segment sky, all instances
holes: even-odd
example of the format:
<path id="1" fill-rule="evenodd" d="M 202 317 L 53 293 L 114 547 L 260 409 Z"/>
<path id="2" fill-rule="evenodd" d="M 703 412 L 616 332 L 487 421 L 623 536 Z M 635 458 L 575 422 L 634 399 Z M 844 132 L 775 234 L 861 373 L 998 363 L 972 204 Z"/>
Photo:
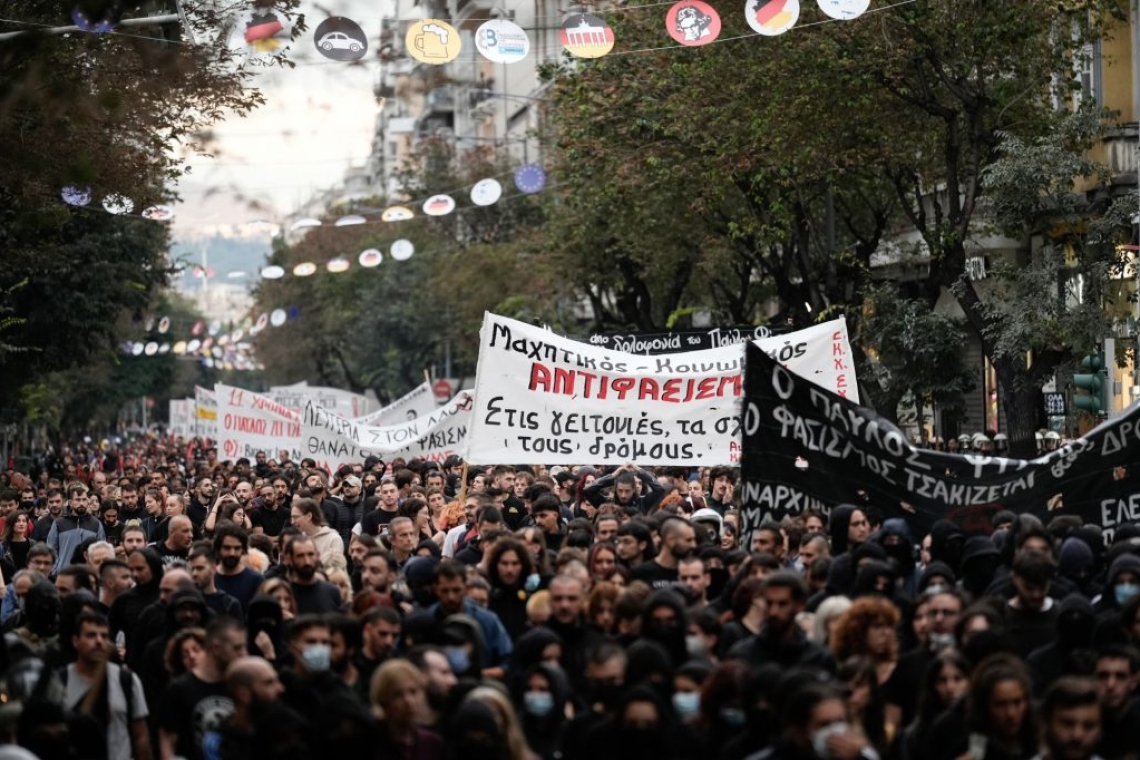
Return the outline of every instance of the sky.
<path id="1" fill-rule="evenodd" d="M 266 103 L 245 118 L 231 118 L 214 128 L 213 157 L 191 156 L 186 161 L 192 172 L 175 186 L 182 200 L 175 208 L 174 235 L 183 237 L 207 234 L 215 227 L 284 216 L 318 192 L 339 182 L 348 166 L 363 164 L 370 152 L 378 106 L 371 90 L 378 64 L 355 65 L 326 59 L 315 50 L 311 32 L 327 15 L 339 14 L 357 20 L 373 42 L 378 35 L 382 3 L 343 0 L 321 7 L 303 6 L 309 30 L 294 42 L 289 58 L 298 64 L 294 69 L 272 69 L 257 75 L 254 82 L 266 97 Z M 250 208 L 255 198 L 264 208 Z"/>

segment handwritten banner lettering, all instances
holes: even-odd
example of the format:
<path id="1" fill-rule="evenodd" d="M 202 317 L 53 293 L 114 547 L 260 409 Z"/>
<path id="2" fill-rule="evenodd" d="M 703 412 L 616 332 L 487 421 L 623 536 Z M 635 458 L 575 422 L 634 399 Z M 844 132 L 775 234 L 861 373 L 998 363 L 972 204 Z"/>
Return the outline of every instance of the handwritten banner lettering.
<path id="1" fill-rule="evenodd" d="M 1057 515 L 1074 514 L 1103 528 L 1108 541 L 1117 525 L 1140 518 L 1140 405 L 1101 425 L 1085 436 L 1034 460 L 1020 460 L 978 455 L 958 455 L 915 448 L 901 431 L 877 413 L 810 382 L 772 360 L 766 352 L 751 344 L 747 350 L 746 392 L 742 420 L 743 538 L 763 522 L 801 514 L 809 507 L 826 511 L 840 503 L 873 505 L 885 517 L 906 517 L 917 537 L 925 534 L 936 519 L 953 519 L 969 532 L 988 531 L 993 513 L 1003 509 L 1036 514 L 1047 522 Z"/>
<path id="2" fill-rule="evenodd" d="M 259 450 L 273 458 L 281 450 L 288 451 L 293 462 L 299 462 L 302 458 L 300 447 L 300 413 L 282 405 L 267 396 L 223 384 L 215 384 L 217 407 L 218 441 L 219 455 L 226 459 L 248 458 L 252 461 Z"/>
<path id="3" fill-rule="evenodd" d="M 400 457 L 407 459 L 419 457 L 441 462 L 452 454 L 462 455 L 467 445 L 467 438 L 474 405 L 473 391 L 462 391 L 443 406 L 436 406 L 433 399 L 431 412 L 398 425 L 374 426 L 335 414 L 309 401 L 302 414 L 300 431 L 304 456 L 314 458 L 319 465 L 331 469 L 343 463 L 359 463 L 370 456 L 377 456 L 385 460 Z"/>
<path id="4" fill-rule="evenodd" d="M 474 464 L 513 463 L 544 463 L 566 459 L 612 464 L 634 461 L 647 465 L 732 464 L 740 459 L 738 400 L 743 392 L 743 348 L 735 344 L 716 349 L 650 356 L 615 351 L 572 340 L 520 322 L 487 313 L 482 329 L 468 461 Z M 845 321 L 841 319 L 758 342 L 764 351 L 835 392 L 858 398 Z"/>

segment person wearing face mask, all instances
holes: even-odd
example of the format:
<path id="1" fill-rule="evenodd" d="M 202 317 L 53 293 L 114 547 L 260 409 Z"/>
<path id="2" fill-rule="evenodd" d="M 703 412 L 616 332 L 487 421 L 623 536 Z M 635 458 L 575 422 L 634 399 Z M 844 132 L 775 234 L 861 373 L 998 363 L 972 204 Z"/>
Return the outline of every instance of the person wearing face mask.
<path id="1" fill-rule="evenodd" d="M 669 760 L 701 756 L 693 741 L 677 741 L 679 732 L 673 729 L 670 713 L 656 690 L 645 684 L 631 687 L 617 703 L 611 719 L 593 731 L 586 741 L 586 757 L 601 760 Z"/>
<path id="2" fill-rule="evenodd" d="M 746 664 L 738 661 L 730 661 L 721 664 L 711 672 L 701 687 L 699 717 L 696 727 L 699 732 L 703 747 L 702 756 L 719 758 L 726 743 L 734 739 L 742 733 L 746 725 L 748 716 L 745 708 L 744 693 L 750 670 Z"/>
<path id="3" fill-rule="evenodd" d="M 692 525 L 686 520 L 676 517 L 669 517 L 662 523 L 659 531 L 661 538 L 661 547 L 654 558 L 633 568 L 632 579 L 643 581 L 656 589 L 669 587 L 678 581 L 678 569 L 679 561 L 692 555 L 697 549 L 696 533 Z"/>
<path id="4" fill-rule="evenodd" d="M 540 663 L 527 670 L 522 679 L 523 692 L 517 699 L 523 733 L 529 747 L 544 760 L 554 760 L 562 755 L 560 751 L 562 733 L 567 721 L 566 709 L 570 694 L 569 680 L 559 666 L 546 663 Z"/>
<path id="5" fill-rule="evenodd" d="M 1103 618 L 1113 613 L 1118 613 L 1129 601 L 1140 595 L 1140 557 L 1130 553 L 1122 553 L 1111 563 L 1103 592 L 1094 602 L 1094 607 L 1099 617 Z"/>
<path id="6" fill-rule="evenodd" d="M 781 732 L 776 743 L 771 747 L 749 756 L 747 760 L 876 760 L 878 756 L 847 723 L 847 709 L 843 698 L 832 686 L 815 683 L 810 683 L 795 690 L 785 704 L 781 714 Z"/>
<path id="7" fill-rule="evenodd" d="M 691 725 L 699 719 L 701 700 L 701 689 L 712 671 L 712 663 L 704 660 L 691 660 L 676 670 L 673 679 L 673 691 L 671 699 L 672 708 L 677 717 L 683 722 Z"/>
<path id="8" fill-rule="evenodd" d="M 292 664 L 282 672 L 282 681 L 285 686 L 284 700 L 290 708 L 303 714 L 321 714 L 321 706 L 336 698 L 359 699 L 334 668 L 334 663 L 343 666 L 343 662 L 333 663 L 333 629 L 325 616 L 303 615 L 293 620 L 288 631 L 286 646 Z"/>

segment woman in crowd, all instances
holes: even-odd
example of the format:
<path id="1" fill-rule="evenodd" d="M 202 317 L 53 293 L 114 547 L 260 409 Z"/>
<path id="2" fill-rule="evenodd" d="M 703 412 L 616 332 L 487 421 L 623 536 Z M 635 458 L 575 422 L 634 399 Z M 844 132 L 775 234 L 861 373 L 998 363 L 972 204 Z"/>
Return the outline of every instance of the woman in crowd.
<path id="1" fill-rule="evenodd" d="M 339 533 L 326 525 L 324 512 L 314 499 L 297 499 L 291 508 L 291 524 L 313 540 L 319 554 L 322 566 L 326 572 L 338 569 L 343 570 L 348 567 L 344 552 L 343 540 Z"/>
<path id="2" fill-rule="evenodd" d="M 873 662 L 876 674 L 876 684 L 884 684 L 893 672 L 898 660 L 898 642 L 896 632 L 900 617 L 897 607 L 885 598 L 873 596 L 856 599 L 851 606 L 838 620 L 834 636 L 829 642 L 836 662 L 843 662 L 853 657 L 867 657 Z"/>
<path id="3" fill-rule="evenodd" d="M 427 716 L 426 677 L 407 660 L 396 659 L 385 662 L 376 671 L 372 679 L 369 692 L 374 715 L 379 719 L 379 729 L 375 757 L 379 760 L 440 760 L 443 756 L 443 744 L 438 735 L 421 727 Z"/>
<path id="4" fill-rule="evenodd" d="M 5 522 L 3 531 L 0 535 L 0 564 L 5 582 L 10 582 L 16 571 L 27 567 L 28 552 L 31 546 L 29 536 L 32 526 L 30 514 L 25 511 L 18 511 L 11 514 Z"/>
<path id="5" fill-rule="evenodd" d="M 287 580 L 280 578 L 272 578 L 264 581 L 258 590 L 257 594 L 271 597 L 277 601 L 281 608 L 282 618 L 286 621 L 291 620 L 297 615 L 297 604 L 290 585 Z"/>
<path id="6" fill-rule="evenodd" d="M 537 582 L 530 577 L 535 575 L 531 557 L 522 543 L 514 538 L 505 538 L 496 542 L 487 560 L 487 576 L 491 589 L 488 608 L 497 615 L 511 637 L 516 640 L 528 627 L 526 604 L 529 597 L 528 582 L 537 588 Z"/>
<path id="7" fill-rule="evenodd" d="M 930 730 L 937 718 L 959 702 L 966 694 L 969 683 L 969 665 L 963 656 L 954 650 L 945 650 L 937 655 L 927 668 L 918 697 L 918 712 L 916 718 L 905 730 L 901 738 L 900 753 L 902 760 L 921 760 L 928 745 Z"/>

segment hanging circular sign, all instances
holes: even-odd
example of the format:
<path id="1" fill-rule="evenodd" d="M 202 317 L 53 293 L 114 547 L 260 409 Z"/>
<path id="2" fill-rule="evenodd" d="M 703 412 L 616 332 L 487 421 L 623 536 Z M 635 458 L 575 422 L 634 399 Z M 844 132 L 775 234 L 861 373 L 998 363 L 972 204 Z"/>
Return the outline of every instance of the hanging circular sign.
<path id="1" fill-rule="evenodd" d="M 162 343 L 159 347 L 158 352 L 160 355 L 164 355 L 170 352 L 171 348 L 171 343 Z"/>
<path id="2" fill-rule="evenodd" d="M 350 267 L 350 263 L 348 259 L 343 257 L 337 257 L 328 261 L 326 265 L 327 270 L 331 273 L 339 273 L 347 271 Z"/>
<path id="3" fill-rule="evenodd" d="M 318 51 L 325 57 L 338 61 L 355 61 L 361 59 L 366 53 L 368 45 L 367 37 L 359 25 L 353 20 L 343 17 L 330 17 L 321 22 L 314 31 L 313 40 Z"/>
<path id="4" fill-rule="evenodd" d="M 273 310 L 270 316 L 270 322 L 272 326 L 277 327 L 284 325 L 287 320 L 286 310 L 278 308 L 278 309 Z"/>
<path id="5" fill-rule="evenodd" d="M 146 348 L 145 344 L 141 342 L 134 343 L 131 349 L 131 353 L 135 356 L 141 356 Z"/>
<path id="6" fill-rule="evenodd" d="M 401 239 L 396 241 L 391 245 L 390 254 L 394 260 L 403 261 L 410 259 L 414 253 L 414 245 L 408 239 Z"/>
<path id="7" fill-rule="evenodd" d="M 476 46 L 480 53 L 493 62 L 511 64 L 523 60 L 530 51 L 530 41 L 526 31 L 512 21 L 505 19 L 492 19 L 483 23 L 476 32 L 475 37 Z"/>
<path id="8" fill-rule="evenodd" d="M 164 334 L 168 332 L 171 325 L 171 321 L 169 316 L 164 316 L 159 322 L 158 327 L 158 331 L 160 334 Z"/>
<path id="9" fill-rule="evenodd" d="M 145 354 L 148 356 L 155 356 L 158 352 L 158 342 L 148 342 L 145 346 Z"/>
<path id="10" fill-rule="evenodd" d="M 668 10 L 665 21 L 667 32 L 676 42 L 686 46 L 699 46 L 709 44 L 717 39 L 721 31 L 721 20 L 716 10 L 708 4 L 699 0 L 680 0 Z"/>
<path id="11" fill-rule="evenodd" d="M 800 12 L 799 0 L 746 0 L 745 9 L 746 20 L 751 28 L 758 34 L 765 36 L 778 36 L 790 30 L 798 20 Z"/>
<path id="12" fill-rule="evenodd" d="M 241 13 L 235 22 L 230 44 L 232 48 L 254 56 L 268 56 L 283 52 L 289 45 L 292 35 L 292 25 L 287 16 L 270 8 L 255 8 Z"/>
<path id="13" fill-rule="evenodd" d="M 832 18 L 840 20 L 851 20 L 857 18 L 865 13 L 869 6 L 871 0 L 817 0 L 819 7 L 823 13 Z"/>
<path id="14" fill-rule="evenodd" d="M 320 220 L 311 217 L 307 217 L 298 220 L 293 223 L 290 228 L 291 231 L 296 231 L 300 229 L 311 227 L 321 226 Z"/>
<path id="15" fill-rule="evenodd" d="M 197 339 L 192 339 L 186 346 L 186 353 L 193 353 L 198 351 L 201 346 L 201 341 Z"/>
<path id="16" fill-rule="evenodd" d="M 316 272 L 317 268 L 315 264 L 311 262 L 304 262 L 297 265 L 293 268 L 293 274 L 298 277 L 305 277 L 310 276 Z"/>
<path id="17" fill-rule="evenodd" d="M 358 260 L 361 266 L 367 268 L 373 268 L 379 265 L 383 261 L 382 253 L 376 249 L 366 249 L 360 253 Z"/>
<path id="18" fill-rule="evenodd" d="M 272 280 L 279 279 L 285 276 L 285 271 L 283 267 L 275 265 L 271 265 L 263 268 L 261 271 L 262 278 Z"/>
<path id="19" fill-rule="evenodd" d="M 488 206 L 497 202 L 500 198 L 502 194 L 502 185 L 496 179 L 490 178 L 486 178 L 476 183 L 472 188 L 470 192 L 470 199 L 475 205 L 482 206 Z"/>
<path id="20" fill-rule="evenodd" d="M 147 208 L 142 212 L 142 216 L 147 219 L 160 222 L 171 221 L 174 217 L 174 211 L 172 207 L 168 205 L 155 205 Z"/>
<path id="21" fill-rule="evenodd" d="M 131 199 L 119 194 L 110 194 L 103 199 L 103 207 L 109 214 L 118 215 L 129 214 L 134 208 L 134 203 Z"/>
<path id="22" fill-rule="evenodd" d="M 256 329 L 260 331 L 265 329 L 269 322 L 269 318 L 267 314 L 263 313 L 257 318 L 256 325 Z"/>
<path id="23" fill-rule="evenodd" d="M 213 320 L 209 325 L 207 332 L 209 336 L 216 336 L 221 329 L 221 324 L 220 320 Z"/>
<path id="24" fill-rule="evenodd" d="M 612 50 L 615 40 L 613 30 L 604 20 L 592 14 L 576 14 L 571 16 L 562 24 L 559 36 L 563 47 L 574 56 L 582 58 L 596 58 L 604 56 Z"/>
<path id="25" fill-rule="evenodd" d="M 393 206 L 388 208 L 383 212 L 381 217 L 384 222 L 393 222 L 406 221 L 414 218 L 414 214 L 411 210 L 404 206 Z"/>
<path id="26" fill-rule="evenodd" d="M 203 320 L 199 320 L 194 323 L 191 329 L 191 334 L 196 337 L 202 334 L 202 333 L 205 328 L 205 323 Z"/>
<path id="27" fill-rule="evenodd" d="M 68 187 L 62 188 L 61 197 L 64 202 L 69 205 L 79 207 L 85 206 L 89 204 L 91 200 L 91 193 L 90 188 Z"/>
<path id="28" fill-rule="evenodd" d="M 405 40 L 407 52 L 416 60 L 425 63 L 439 65 L 445 64 L 457 58 L 462 48 L 462 44 L 458 31 L 448 23 L 435 19 L 425 19 L 414 23 L 408 29 Z"/>
<path id="29" fill-rule="evenodd" d="M 339 227 L 365 224 L 367 220 L 363 216 L 357 215 L 348 215 L 337 219 L 334 226 Z"/>
<path id="30" fill-rule="evenodd" d="M 433 216 L 441 216 L 449 214 L 456 209 L 456 203 L 454 199 L 448 195 L 441 194 L 430 197 L 423 205 L 423 211 L 426 215 Z"/>
<path id="31" fill-rule="evenodd" d="M 173 353 L 177 355 L 181 355 L 185 353 L 187 348 L 187 343 L 184 341 L 177 341 L 173 346 Z"/>
<path id="32" fill-rule="evenodd" d="M 516 187 L 519 191 L 525 194 L 533 194 L 539 192 L 544 188 L 546 180 L 545 172 L 542 167 L 536 164 L 527 164 L 516 169 L 514 175 L 514 179 Z"/>

